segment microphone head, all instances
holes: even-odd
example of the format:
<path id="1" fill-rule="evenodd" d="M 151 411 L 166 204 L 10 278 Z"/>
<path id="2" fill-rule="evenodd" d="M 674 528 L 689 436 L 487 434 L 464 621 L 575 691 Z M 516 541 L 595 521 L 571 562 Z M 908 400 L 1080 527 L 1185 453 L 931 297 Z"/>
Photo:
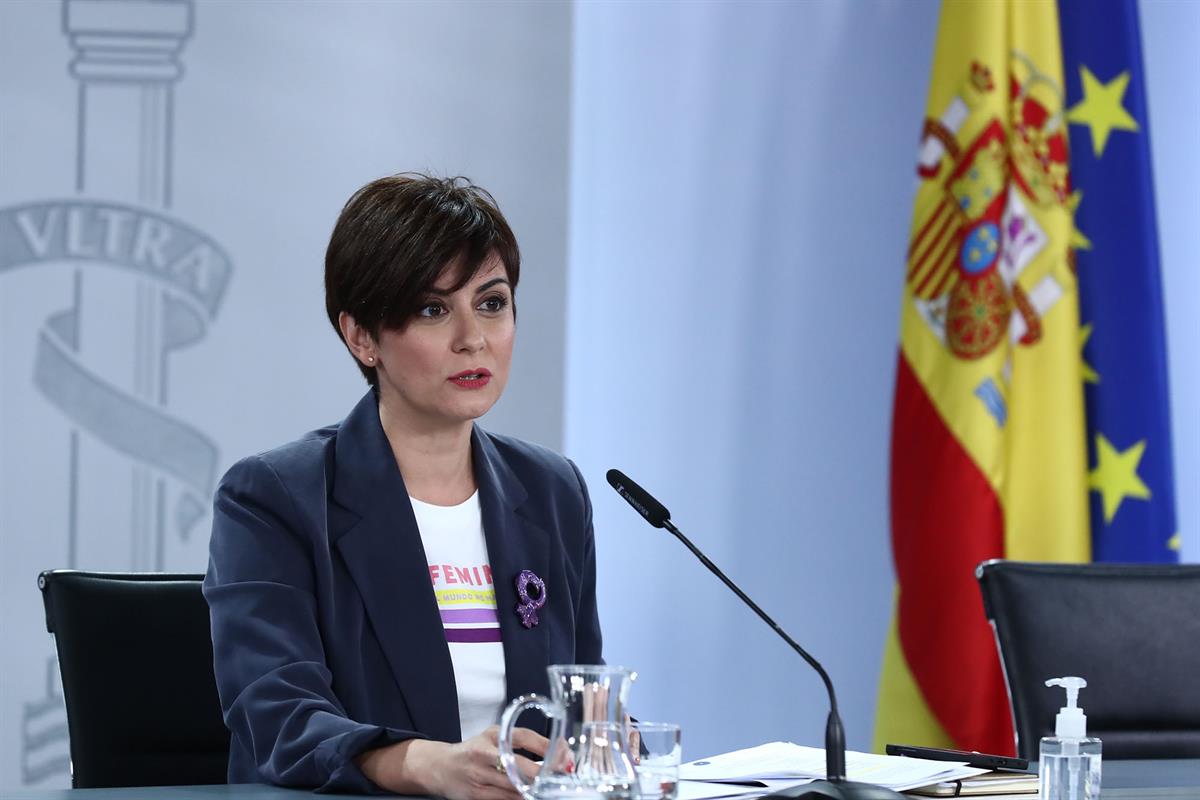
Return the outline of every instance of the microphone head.
<path id="1" fill-rule="evenodd" d="M 608 483 L 640 514 L 654 527 L 663 528 L 670 518 L 670 512 L 659 502 L 644 489 L 616 469 L 610 469 L 606 476 Z"/>

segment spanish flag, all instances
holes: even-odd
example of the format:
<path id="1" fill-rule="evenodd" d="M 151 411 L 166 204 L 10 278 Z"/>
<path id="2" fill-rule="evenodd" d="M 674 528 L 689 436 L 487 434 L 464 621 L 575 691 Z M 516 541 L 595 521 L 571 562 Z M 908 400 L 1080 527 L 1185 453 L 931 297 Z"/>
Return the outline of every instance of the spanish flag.
<path id="1" fill-rule="evenodd" d="M 1090 560 L 1088 481 L 1078 285 L 1072 247 L 1082 241 L 1072 222 L 1076 203 L 1070 177 L 1058 9 L 1053 1 L 982 0 L 943 3 L 917 171 L 918 181 L 907 257 L 891 449 L 891 506 L 893 555 L 898 580 L 895 618 L 885 652 L 875 747 L 891 742 L 949 746 L 1008 755 L 1015 751 L 1010 710 L 993 636 L 987 624 L 974 574 L 975 565 L 990 558 L 1067 562 Z"/>

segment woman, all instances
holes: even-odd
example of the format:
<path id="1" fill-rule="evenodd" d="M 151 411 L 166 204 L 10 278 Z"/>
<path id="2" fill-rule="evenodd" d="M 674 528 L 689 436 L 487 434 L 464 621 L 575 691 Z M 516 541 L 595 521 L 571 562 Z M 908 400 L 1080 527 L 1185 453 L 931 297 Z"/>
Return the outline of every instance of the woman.
<path id="1" fill-rule="evenodd" d="M 498 766 L 495 721 L 509 698 L 547 690 L 548 663 L 601 663 L 590 500 L 584 482 L 572 462 L 541 447 L 485 432 L 472 423 L 498 400 L 508 378 L 515 328 L 514 294 L 519 275 L 519 252 L 513 233 L 488 193 L 464 181 L 403 174 L 373 182 L 353 195 L 338 218 L 326 255 L 326 304 L 330 320 L 372 387 L 342 422 L 234 465 L 217 490 L 205 595 L 211 607 L 216 679 L 231 739 L 229 781 L 315 787 L 319 790 L 432 794 L 459 800 L 510 800 L 517 794 Z M 518 728 L 515 746 L 541 756 L 547 740 L 533 731 Z"/>

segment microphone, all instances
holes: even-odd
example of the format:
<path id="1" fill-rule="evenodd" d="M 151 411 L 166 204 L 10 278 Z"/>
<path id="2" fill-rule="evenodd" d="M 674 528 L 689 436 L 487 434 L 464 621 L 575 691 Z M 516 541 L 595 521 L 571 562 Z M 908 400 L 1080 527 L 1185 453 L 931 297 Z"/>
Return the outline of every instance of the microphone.
<path id="1" fill-rule="evenodd" d="M 647 491 L 615 468 L 606 473 L 607 482 L 648 522 L 656 528 L 665 528 L 684 544 L 701 562 L 748 606 L 818 673 L 827 691 L 830 708 L 825 735 L 826 779 L 794 787 L 763 796 L 762 800 L 815 800 L 822 799 L 845 800 L 905 800 L 901 794 L 883 787 L 846 780 L 844 731 L 838 710 L 834 687 L 825 669 L 729 578 L 671 522 L 669 511 Z"/>

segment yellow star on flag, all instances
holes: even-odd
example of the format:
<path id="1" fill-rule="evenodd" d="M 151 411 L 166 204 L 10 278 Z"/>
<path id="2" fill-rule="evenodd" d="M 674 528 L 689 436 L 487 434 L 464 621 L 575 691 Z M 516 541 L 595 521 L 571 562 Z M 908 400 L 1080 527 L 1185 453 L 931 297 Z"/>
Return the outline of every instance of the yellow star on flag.
<path id="1" fill-rule="evenodd" d="M 1086 66 L 1081 65 L 1080 69 L 1084 98 L 1068 110 L 1066 116 L 1069 122 L 1089 125 L 1095 157 L 1100 158 L 1105 148 L 1110 133 L 1113 129 L 1139 131 L 1138 123 L 1121 104 L 1130 79 L 1130 72 L 1124 71 L 1107 84 L 1102 84 Z"/>
<path id="2" fill-rule="evenodd" d="M 1085 383 L 1100 384 L 1100 377 L 1082 355 L 1082 350 L 1086 345 L 1093 331 L 1093 324 L 1089 323 L 1081 327 L 1080 331 L 1079 344 L 1081 352 L 1082 375 Z"/>
<path id="3" fill-rule="evenodd" d="M 1096 435 L 1097 465 L 1088 475 L 1089 489 L 1101 492 L 1106 523 L 1112 520 L 1124 498 L 1149 499 L 1152 493 L 1136 473 L 1146 446 L 1146 440 L 1141 440 L 1124 451 L 1117 451 L 1106 437 L 1101 434 Z"/>
<path id="4" fill-rule="evenodd" d="M 1180 551 L 1182 546 L 1181 534 L 1177 533 L 1171 537 L 1167 544 L 1168 549 L 1175 551 Z"/>
<path id="5" fill-rule="evenodd" d="M 1090 250 L 1093 245 L 1090 241 L 1078 228 L 1074 223 L 1077 213 L 1078 208 L 1082 200 L 1083 196 L 1082 190 L 1076 189 L 1069 197 L 1066 204 L 1072 216 L 1072 231 L 1070 237 L 1069 246 L 1078 250 Z"/>

